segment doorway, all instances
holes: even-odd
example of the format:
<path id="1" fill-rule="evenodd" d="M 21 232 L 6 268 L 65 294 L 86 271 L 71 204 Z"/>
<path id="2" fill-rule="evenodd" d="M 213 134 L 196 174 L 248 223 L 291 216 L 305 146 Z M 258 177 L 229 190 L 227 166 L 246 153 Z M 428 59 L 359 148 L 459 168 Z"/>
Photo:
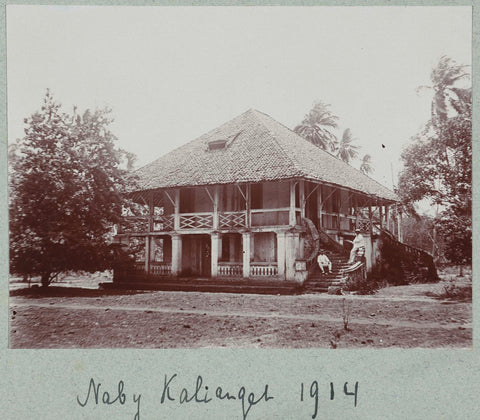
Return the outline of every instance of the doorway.
<path id="1" fill-rule="evenodd" d="M 182 275 L 186 276 L 201 277 L 210 277 L 211 273 L 211 240 L 210 235 L 203 235 L 184 235 L 182 238 Z"/>

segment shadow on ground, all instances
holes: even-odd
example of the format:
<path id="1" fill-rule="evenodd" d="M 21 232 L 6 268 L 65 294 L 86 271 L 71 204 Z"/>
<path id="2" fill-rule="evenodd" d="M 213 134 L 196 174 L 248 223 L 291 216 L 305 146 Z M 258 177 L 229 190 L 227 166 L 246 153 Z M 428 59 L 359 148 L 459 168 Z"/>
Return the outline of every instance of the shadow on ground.
<path id="1" fill-rule="evenodd" d="M 118 290 L 112 289 L 108 290 L 98 289 L 91 289 L 75 287 L 48 286 L 50 287 L 38 287 L 24 288 L 10 291 L 10 296 L 20 296 L 29 298 L 46 297 L 90 297 L 94 298 L 107 296 L 124 295 L 132 295 L 149 293 L 148 291 L 136 290 Z"/>

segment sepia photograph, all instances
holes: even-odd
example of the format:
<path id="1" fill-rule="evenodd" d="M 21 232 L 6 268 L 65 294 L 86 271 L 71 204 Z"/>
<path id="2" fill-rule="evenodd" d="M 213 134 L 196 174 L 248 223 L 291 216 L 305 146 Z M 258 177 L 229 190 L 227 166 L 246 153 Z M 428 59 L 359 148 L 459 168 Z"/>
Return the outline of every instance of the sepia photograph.
<path id="1" fill-rule="evenodd" d="M 157 7 L 8 5 L 7 10 L 8 197 L 9 248 L 9 347 L 13 349 L 210 348 L 323 349 L 472 349 L 472 7 Z"/>

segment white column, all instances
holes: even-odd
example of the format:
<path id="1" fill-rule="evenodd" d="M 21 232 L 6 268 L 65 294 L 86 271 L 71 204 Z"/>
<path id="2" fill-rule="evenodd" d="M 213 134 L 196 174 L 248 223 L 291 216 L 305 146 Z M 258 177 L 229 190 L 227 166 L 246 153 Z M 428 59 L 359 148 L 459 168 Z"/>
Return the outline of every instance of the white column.
<path id="1" fill-rule="evenodd" d="M 212 233 L 211 236 L 211 276 L 215 278 L 218 274 L 218 266 L 219 244 L 219 234 L 217 233 Z"/>
<path id="2" fill-rule="evenodd" d="M 246 232 L 242 234 L 243 252 L 243 277 L 247 278 L 250 277 L 250 255 L 251 251 L 250 246 L 251 234 L 250 232 Z"/>
<path id="3" fill-rule="evenodd" d="M 296 224 L 295 203 L 295 184 L 294 180 L 290 180 L 290 198 L 289 219 L 289 225 L 291 226 L 295 226 Z"/>
<path id="4" fill-rule="evenodd" d="M 172 235 L 172 275 L 178 276 L 181 272 L 182 266 L 182 240 L 181 235 Z"/>
<path id="5" fill-rule="evenodd" d="M 402 212 L 400 209 L 398 212 L 398 239 L 401 243 L 403 241 L 403 237 L 402 226 L 401 227 L 402 221 Z"/>
<path id="6" fill-rule="evenodd" d="M 213 206 L 213 229 L 218 231 L 219 223 L 218 207 L 219 201 L 219 188 L 218 186 L 214 186 Z"/>
<path id="7" fill-rule="evenodd" d="M 286 237 L 285 268 L 285 276 L 286 280 L 295 281 L 295 267 L 296 253 L 295 234 L 291 232 L 287 232 Z"/>
<path id="8" fill-rule="evenodd" d="M 145 273 L 149 274 L 150 268 L 150 237 L 147 235 L 145 238 Z"/>
<path id="9" fill-rule="evenodd" d="M 251 224 L 251 184 L 246 184 L 246 224 L 247 228 L 250 228 Z"/>
<path id="10" fill-rule="evenodd" d="M 179 230 L 180 228 L 180 217 L 179 213 L 180 199 L 180 191 L 179 189 L 175 189 L 174 194 L 174 230 Z"/>
<path id="11" fill-rule="evenodd" d="M 320 184 L 317 189 L 317 207 L 319 223 L 319 227 L 322 228 L 322 215 L 323 211 L 322 192 L 322 187 Z"/>
<path id="12" fill-rule="evenodd" d="M 305 193 L 305 184 L 304 180 L 300 180 L 299 183 L 299 201 L 301 212 L 301 218 L 304 219 L 305 217 L 305 208 L 306 204 Z"/>
<path id="13" fill-rule="evenodd" d="M 285 279 L 285 268 L 286 246 L 285 232 L 278 232 L 276 233 L 277 239 L 277 264 L 278 274 L 279 278 L 284 279 Z"/>

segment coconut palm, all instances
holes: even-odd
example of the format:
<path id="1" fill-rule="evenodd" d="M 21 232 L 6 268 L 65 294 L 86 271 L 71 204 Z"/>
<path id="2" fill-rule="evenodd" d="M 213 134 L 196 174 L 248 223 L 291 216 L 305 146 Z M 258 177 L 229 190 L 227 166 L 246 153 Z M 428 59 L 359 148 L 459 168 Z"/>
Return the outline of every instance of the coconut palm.
<path id="1" fill-rule="evenodd" d="M 348 163 L 353 159 L 357 157 L 359 152 L 360 146 L 353 144 L 355 140 L 352 135 L 351 130 L 348 128 L 344 130 L 341 140 L 335 144 L 335 153 L 336 157 L 347 163 Z"/>
<path id="2" fill-rule="evenodd" d="M 448 115 L 449 107 L 459 111 L 458 107 L 462 106 L 465 97 L 468 96 L 470 89 L 461 88 L 456 85 L 458 81 L 469 77 L 469 73 L 464 70 L 467 66 L 457 64 L 454 60 L 446 56 L 442 56 L 437 65 L 431 72 L 431 76 L 432 86 L 421 86 L 417 88 L 417 92 L 423 89 L 431 89 L 434 93 L 431 110 L 433 123 L 438 124 L 446 119 Z"/>
<path id="3" fill-rule="evenodd" d="M 363 157 L 359 168 L 361 172 L 367 175 L 368 174 L 372 173 L 374 169 L 373 170 L 371 155 L 369 154 L 365 154 Z"/>
<path id="4" fill-rule="evenodd" d="M 333 152 L 335 148 L 336 138 L 331 130 L 338 127 L 337 123 L 338 117 L 332 114 L 329 108 L 330 105 L 320 102 L 316 102 L 313 107 L 305 117 L 303 121 L 295 127 L 294 131 L 315 145 L 325 150 Z"/>

